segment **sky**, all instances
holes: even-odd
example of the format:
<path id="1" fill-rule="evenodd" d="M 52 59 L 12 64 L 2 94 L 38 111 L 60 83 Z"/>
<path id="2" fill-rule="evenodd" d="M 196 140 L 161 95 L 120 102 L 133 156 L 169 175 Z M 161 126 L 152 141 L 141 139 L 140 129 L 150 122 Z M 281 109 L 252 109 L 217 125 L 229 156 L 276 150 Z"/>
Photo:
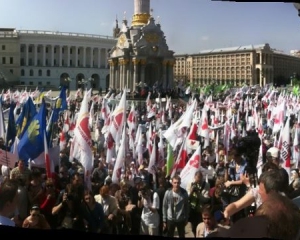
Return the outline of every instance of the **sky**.
<path id="1" fill-rule="evenodd" d="M 159 20 L 169 48 L 177 54 L 191 54 L 210 49 L 269 43 L 271 47 L 287 53 L 291 50 L 300 49 L 300 18 L 296 9 L 292 3 L 276 2 L 246 2 L 199 0 L 150 0 L 150 5 L 153 10 L 153 17 Z M 8 0 L 0 0 L 1 11 L 0 22 L 2 28 L 14 28 L 18 30 L 41 30 L 93 34 L 111 36 L 116 18 L 121 22 L 125 16 L 130 26 L 134 10 L 134 0 Z"/>

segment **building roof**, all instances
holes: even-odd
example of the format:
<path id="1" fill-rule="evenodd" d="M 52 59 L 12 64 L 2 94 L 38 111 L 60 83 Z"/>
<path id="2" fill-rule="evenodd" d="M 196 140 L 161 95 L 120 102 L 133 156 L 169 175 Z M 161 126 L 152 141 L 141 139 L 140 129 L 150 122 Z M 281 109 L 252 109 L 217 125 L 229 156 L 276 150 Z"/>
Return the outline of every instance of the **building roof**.
<path id="1" fill-rule="evenodd" d="M 265 48 L 266 44 L 260 44 L 258 45 L 252 45 L 238 46 L 234 47 L 220 48 L 207 50 L 203 50 L 199 52 L 200 54 L 211 53 L 228 52 L 238 51 L 253 50 Z"/>

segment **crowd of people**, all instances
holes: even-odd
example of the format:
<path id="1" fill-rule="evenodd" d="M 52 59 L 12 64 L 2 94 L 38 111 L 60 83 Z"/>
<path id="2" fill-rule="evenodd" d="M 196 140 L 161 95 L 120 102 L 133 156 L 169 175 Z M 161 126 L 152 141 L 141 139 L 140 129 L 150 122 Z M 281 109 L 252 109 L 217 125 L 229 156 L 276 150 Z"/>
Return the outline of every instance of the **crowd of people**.
<path id="1" fill-rule="evenodd" d="M 114 166 L 111 162 L 107 164 L 105 139 L 95 142 L 94 149 L 93 169 L 90 177 L 91 187 L 86 187 L 83 165 L 76 159 L 69 161 L 70 144 L 60 152 L 59 162 L 51 178 L 46 178 L 45 169 L 27 166 L 26 162 L 20 158 L 13 169 L 2 166 L 0 194 L 0 225 L 39 229 L 71 229 L 95 233 L 112 234 L 162 236 L 173 237 L 177 234 L 180 238 L 185 238 L 187 222 L 191 224 L 191 231 L 196 238 L 222 237 L 240 237 L 242 231 L 245 237 L 267 237 L 283 239 L 300 239 L 300 214 L 299 207 L 292 201 L 300 195 L 300 177 L 299 170 L 296 166 L 290 173 L 282 167 L 282 161 L 280 157 L 280 149 L 274 146 L 267 138 L 263 141 L 263 161 L 262 172 L 258 178 L 248 172 L 249 160 L 243 151 L 236 145 L 236 139 L 230 140 L 230 149 L 225 159 L 226 149 L 222 141 L 216 143 L 214 139 L 210 141 L 210 145 L 202 148 L 201 157 L 201 168 L 194 175 L 185 188 L 181 187 L 181 181 L 180 172 L 172 176 L 167 174 L 167 166 L 157 168 L 155 176 L 148 171 L 150 157 L 146 147 L 143 155 L 144 161 L 141 165 L 130 154 L 126 155 L 127 163 L 120 173 L 120 181 L 116 183 L 112 181 Z M 161 125 L 161 129 L 166 129 L 184 113 L 186 107 L 178 100 L 174 105 L 173 117 Z M 147 114 L 146 106 L 140 106 L 136 108 L 138 124 L 142 124 L 148 127 L 152 123 L 155 130 L 155 116 L 148 119 L 144 116 Z M 211 169 L 214 175 L 208 178 L 201 169 Z M 198 136 L 200 144 L 204 144 L 203 138 Z M 96 126 L 102 128 L 101 120 Z M 64 127 L 62 121 L 57 128 Z M 218 144 L 218 152 L 213 151 Z M 96 110 L 100 111 L 101 103 Z M 258 129 L 252 129 L 255 133 Z"/>

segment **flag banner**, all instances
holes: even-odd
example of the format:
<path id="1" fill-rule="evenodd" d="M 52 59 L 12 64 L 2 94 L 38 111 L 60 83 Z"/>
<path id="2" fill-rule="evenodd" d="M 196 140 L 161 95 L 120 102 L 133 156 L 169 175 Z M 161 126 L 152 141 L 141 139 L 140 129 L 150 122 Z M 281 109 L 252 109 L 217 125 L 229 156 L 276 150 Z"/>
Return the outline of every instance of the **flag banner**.
<path id="1" fill-rule="evenodd" d="M 10 152 L 0 149 L 0 165 L 4 165 L 9 167 L 10 168 L 14 168 L 15 166 L 15 164 L 18 160 L 18 155 L 16 154 L 14 154 Z"/>
<path id="2" fill-rule="evenodd" d="M 196 150 L 197 149 L 199 145 L 199 141 L 195 140 L 193 140 L 187 139 L 186 145 L 187 143 L 187 148 L 194 150 Z"/>
<path id="3" fill-rule="evenodd" d="M 199 145 L 199 146 L 196 151 L 195 151 L 191 157 L 188 162 L 182 170 L 180 174 L 181 180 L 181 187 L 185 188 L 186 189 L 188 183 L 194 179 L 194 176 L 196 172 L 200 169 L 201 159 L 201 145 Z"/>
<path id="4" fill-rule="evenodd" d="M 24 160 L 26 162 L 30 159 L 34 159 L 40 155 L 44 150 L 44 140 L 43 142 L 44 135 L 44 131 L 46 131 L 46 105 L 44 100 L 39 111 L 33 118 L 24 134 L 23 135 L 17 147 L 18 151 L 18 155 L 20 159 Z"/>
<path id="5" fill-rule="evenodd" d="M 48 149 L 49 157 L 54 164 L 54 166 L 59 166 L 59 158 L 60 150 L 59 146 L 54 146 L 56 147 L 50 148 Z M 42 152 L 38 157 L 32 160 L 31 161 L 31 166 L 33 167 L 44 168 L 46 167 L 45 162 L 45 152 Z"/>

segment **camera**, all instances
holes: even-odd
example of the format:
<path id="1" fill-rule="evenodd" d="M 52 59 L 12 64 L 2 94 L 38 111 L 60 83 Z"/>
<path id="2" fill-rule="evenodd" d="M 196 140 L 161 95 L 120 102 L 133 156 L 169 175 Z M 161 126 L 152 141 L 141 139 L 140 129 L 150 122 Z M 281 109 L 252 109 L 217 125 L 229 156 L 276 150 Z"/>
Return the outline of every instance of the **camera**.
<path id="1" fill-rule="evenodd" d="M 69 194 L 67 194 L 67 199 L 68 201 L 72 201 L 74 199 L 73 195 Z"/>
<path id="2" fill-rule="evenodd" d="M 259 150 L 261 143 L 261 141 L 258 135 L 255 131 L 249 131 L 247 136 L 242 138 L 238 140 L 237 145 L 237 149 L 240 154 L 243 155 L 247 163 L 247 167 L 246 170 L 249 175 L 254 174 L 256 174 L 257 170 L 256 167 L 258 159 L 259 154 Z"/>

